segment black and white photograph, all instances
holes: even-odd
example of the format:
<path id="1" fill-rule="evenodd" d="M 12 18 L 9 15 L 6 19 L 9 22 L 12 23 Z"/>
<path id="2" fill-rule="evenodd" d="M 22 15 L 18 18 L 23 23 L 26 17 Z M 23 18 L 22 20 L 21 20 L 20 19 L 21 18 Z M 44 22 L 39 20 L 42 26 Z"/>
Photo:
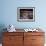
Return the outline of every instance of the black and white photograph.
<path id="1" fill-rule="evenodd" d="M 27 22 L 25 21 L 29 22 L 28 21 L 30 22 L 35 20 L 35 15 L 34 11 L 35 13 L 35 8 L 33 7 L 20 7 L 16 10 L 18 10 L 17 13 L 18 17 L 17 15 L 17 19 L 18 21 L 22 21 Z"/>

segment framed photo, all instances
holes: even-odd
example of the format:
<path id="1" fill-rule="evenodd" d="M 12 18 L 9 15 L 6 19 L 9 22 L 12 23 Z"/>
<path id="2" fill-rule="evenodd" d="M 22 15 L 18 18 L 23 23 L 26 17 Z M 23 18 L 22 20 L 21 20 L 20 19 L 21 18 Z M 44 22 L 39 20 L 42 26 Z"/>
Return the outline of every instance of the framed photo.
<path id="1" fill-rule="evenodd" d="M 18 7 L 17 10 L 17 20 L 21 22 L 34 22 L 35 20 L 35 7 Z"/>

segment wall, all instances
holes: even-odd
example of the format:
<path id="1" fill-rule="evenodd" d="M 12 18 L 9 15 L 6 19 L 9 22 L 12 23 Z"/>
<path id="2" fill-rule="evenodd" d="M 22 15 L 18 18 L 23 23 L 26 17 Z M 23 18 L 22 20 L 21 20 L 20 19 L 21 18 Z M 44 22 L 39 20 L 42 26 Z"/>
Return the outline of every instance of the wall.
<path id="1" fill-rule="evenodd" d="M 46 18 L 46 4 L 45 6 L 46 2 L 45 0 L 2 0 L 0 1 L 1 3 L 1 9 L 0 22 L 0 26 L 2 24 L 6 26 L 10 24 L 12 24 L 17 28 L 32 28 L 33 26 L 33 28 L 41 26 L 40 27 L 46 28 L 46 20 L 45 22 Z M 17 7 L 35 7 L 35 22 L 17 22 Z"/>

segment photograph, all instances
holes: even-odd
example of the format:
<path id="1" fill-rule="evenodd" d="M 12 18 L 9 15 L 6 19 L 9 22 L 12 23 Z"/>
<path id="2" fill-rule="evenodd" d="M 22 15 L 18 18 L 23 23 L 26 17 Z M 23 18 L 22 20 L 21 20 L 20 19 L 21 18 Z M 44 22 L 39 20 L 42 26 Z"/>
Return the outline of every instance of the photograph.
<path id="1" fill-rule="evenodd" d="M 29 22 L 28 21 L 30 22 L 35 20 L 34 17 L 35 17 L 34 13 L 35 15 L 34 11 L 34 7 L 19 7 L 17 13 L 18 14 L 17 19 L 18 21 L 22 21 L 27 22 L 25 21 Z"/>

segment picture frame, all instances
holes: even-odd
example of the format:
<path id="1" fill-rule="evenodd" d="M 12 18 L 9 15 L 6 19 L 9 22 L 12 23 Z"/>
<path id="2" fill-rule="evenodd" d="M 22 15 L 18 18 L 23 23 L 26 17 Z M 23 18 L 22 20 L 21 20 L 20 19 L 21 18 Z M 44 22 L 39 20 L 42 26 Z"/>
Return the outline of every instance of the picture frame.
<path id="1" fill-rule="evenodd" d="M 17 21 L 22 22 L 34 22 L 35 20 L 35 7 L 18 7 L 17 10 Z"/>

